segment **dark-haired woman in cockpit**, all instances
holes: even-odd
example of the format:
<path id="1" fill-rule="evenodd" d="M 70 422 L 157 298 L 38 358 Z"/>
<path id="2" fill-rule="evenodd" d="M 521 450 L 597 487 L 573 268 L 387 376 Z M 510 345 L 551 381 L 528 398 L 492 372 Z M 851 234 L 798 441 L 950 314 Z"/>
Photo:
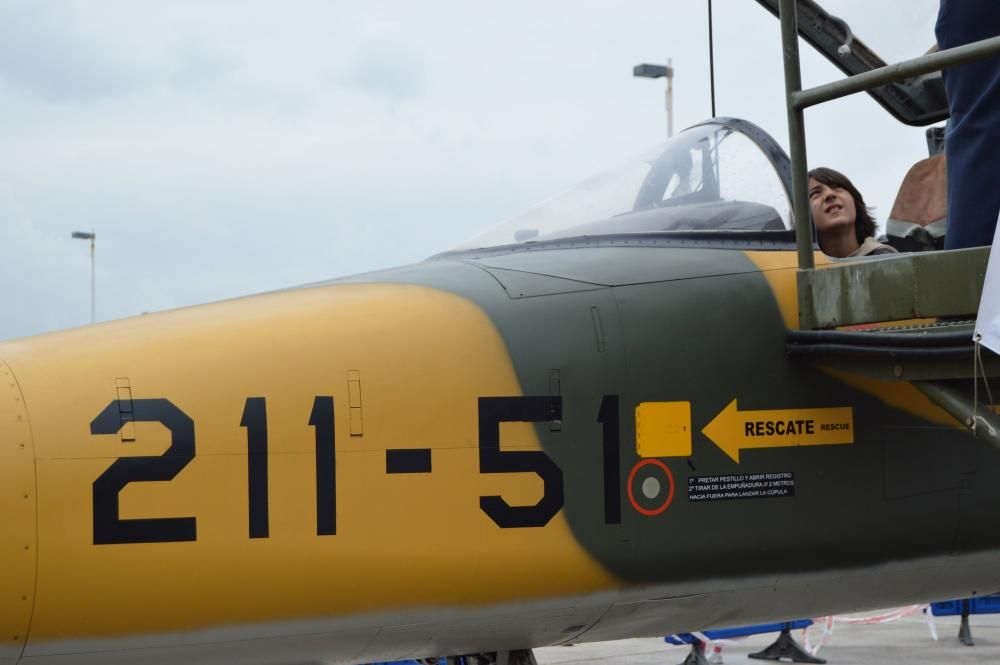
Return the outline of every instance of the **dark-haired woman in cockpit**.
<path id="1" fill-rule="evenodd" d="M 861 194 L 846 176 L 830 168 L 821 167 L 809 171 L 809 201 L 820 247 L 823 252 L 829 256 L 839 258 L 896 253 L 894 248 L 879 242 L 874 237 L 876 228 L 870 209 L 866 206 Z"/>

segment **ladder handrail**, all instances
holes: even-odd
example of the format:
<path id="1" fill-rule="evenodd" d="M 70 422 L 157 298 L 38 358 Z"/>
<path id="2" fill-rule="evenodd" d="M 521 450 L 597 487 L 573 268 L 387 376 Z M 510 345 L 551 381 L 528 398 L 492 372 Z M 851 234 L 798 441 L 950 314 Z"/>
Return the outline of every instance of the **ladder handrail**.
<path id="1" fill-rule="evenodd" d="M 791 104 L 796 108 L 804 108 L 897 81 L 994 55 L 1000 55 L 1000 35 L 903 61 L 812 88 L 795 92 L 791 97 Z"/>
<path id="2" fill-rule="evenodd" d="M 795 217 L 796 241 L 799 270 L 810 270 L 814 268 L 811 219 L 808 205 L 806 167 L 807 161 L 804 128 L 803 109 L 794 107 L 791 101 L 793 95 L 801 91 L 801 74 L 798 47 L 797 0 L 779 0 L 779 14 L 784 61 L 784 69 L 787 103 L 789 142 L 792 177 L 793 213 Z"/>

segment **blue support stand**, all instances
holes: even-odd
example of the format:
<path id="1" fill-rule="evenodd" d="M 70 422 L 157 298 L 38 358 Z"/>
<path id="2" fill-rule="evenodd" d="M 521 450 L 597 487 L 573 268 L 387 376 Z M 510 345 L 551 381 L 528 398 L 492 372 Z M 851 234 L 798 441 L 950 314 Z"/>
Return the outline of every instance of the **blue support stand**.
<path id="1" fill-rule="evenodd" d="M 968 646 L 974 646 L 974 642 L 972 637 L 971 630 L 969 623 L 970 605 L 970 601 L 967 599 L 962 599 L 962 604 L 961 623 L 958 637 L 959 641 Z"/>
<path id="2" fill-rule="evenodd" d="M 710 665 L 704 654 L 705 648 L 705 644 L 703 641 L 695 639 L 691 644 L 691 650 L 681 665 Z"/>
<path id="3" fill-rule="evenodd" d="M 725 639 L 780 631 L 779 637 L 773 644 L 759 652 L 747 655 L 751 658 L 770 660 L 778 660 L 786 658 L 798 663 L 826 664 L 825 660 L 811 655 L 796 642 L 791 634 L 791 630 L 808 627 L 814 622 L 809 619 L 788 622 L 756 625 L 734 628 L 707 630 L 702 633 L 710 639 Z M 690 633 L 677 634 L 664 637 L 666 642 L 677 645 L 690 644 L 692 648 L 688 656 L 681 665 L 710 665 L 704 654 L 705 643 Z"/>
<path id="4" fill-rule="evenodd" d="M 937 602 L 931 604 L 931 611 L 934 616 L 961 616 L 961 621 L 958 638 L 961 643 L 967 646 L 975 646 L 971 631 L 969 619 L 970 614 L 989 614 L 1000 613 L 1000 595 L 988 595 L 958 600 Z"/>

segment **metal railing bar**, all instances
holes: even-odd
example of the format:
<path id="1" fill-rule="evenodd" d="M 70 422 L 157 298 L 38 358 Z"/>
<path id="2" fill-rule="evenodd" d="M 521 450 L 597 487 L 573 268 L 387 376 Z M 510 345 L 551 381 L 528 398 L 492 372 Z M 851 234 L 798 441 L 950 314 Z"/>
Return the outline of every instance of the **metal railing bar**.
<path id="1" fill-rule="evenodd" d="M 805 165 L 807 162 L 803 110 L 793 106 L 792 100 L 801 89 L 801 77 L 798 44 L 797 17 L 797 0 L 780 0 L 779 7 L 783 51 L 790 153 L 792 172 L 792 207 L 795 215 L 796 243 L 799 269 L 814 269 L 811 219 L 807 196 L 807 182 Z"/>
<path id="2" fill-rule="evenodd" d="M 1000 36 L 997 36 L 893 64 L 836 81 L 804 90 L 790 92 L 789 97 L 790 105 L 799 110 L 815 105 L 876 87 L 993 55 L 1000 55 Z"/>

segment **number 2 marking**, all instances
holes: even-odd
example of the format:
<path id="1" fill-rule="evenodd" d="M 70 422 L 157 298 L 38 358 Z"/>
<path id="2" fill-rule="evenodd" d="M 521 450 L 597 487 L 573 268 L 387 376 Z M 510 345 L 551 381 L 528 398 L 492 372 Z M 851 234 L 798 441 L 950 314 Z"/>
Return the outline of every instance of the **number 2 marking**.
<path id="1" fill-rule="evenodd" d="M 194 423 L 185 413 L 166 399 L 133 399 L 133 420 L 137 422 L 159 422 L 171 432 L 171 445 L 161 456 L 119 457 L 93 484 L 93 544 L 110 544 L 196 541 L 196 519 L 192 517 L 121 519 L 119 509 L 119 493 L 131 482 L 171 481 L 195 456 L 195 442 Z M 119 403 L 115 399 L 90 424 L 91 434 L 117 434 L 123 425 Z"/>

